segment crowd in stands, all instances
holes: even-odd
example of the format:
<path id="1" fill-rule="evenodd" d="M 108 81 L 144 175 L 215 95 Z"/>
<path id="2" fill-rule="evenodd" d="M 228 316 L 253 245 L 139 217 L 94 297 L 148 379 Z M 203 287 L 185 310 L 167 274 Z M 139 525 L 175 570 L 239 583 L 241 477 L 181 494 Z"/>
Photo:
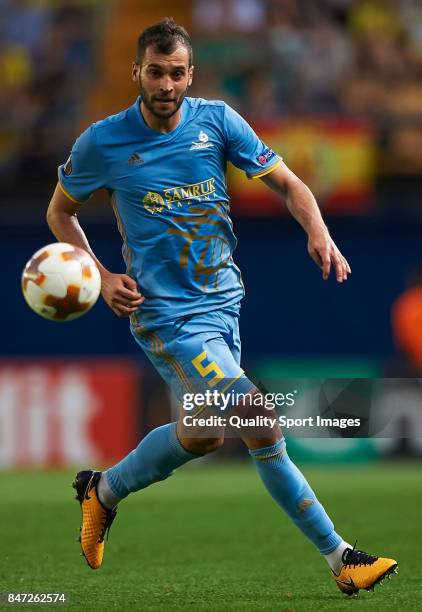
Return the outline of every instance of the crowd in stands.
<path id="1" fill-rule="evenodd" d="M 422 0 L 263 0 L 194 0 L 195 61 L 197 68 L 193 92 L 204 97 L 224 99 L 253 121 L 310 116 L 324 117 L 345 116 L 369 121 L 376 128 L 379 146 L 383 151 L 379 170 L 388 174 L 399 170 L 405 176 L 422 174 L 422 158 L 419 153 L 422 148 Z"/>
<path id="2" fill-rule="evenodd" d="M 56 166 L 58 156 L 67 157 L 83 97 L 83 92 L 93 68 L 95 56 L 93 52 L 95 38 L 93 28 L 97 2 L 80 0 L 0 0 L 0 169 L 1 191 L 16 190 L 25 196 L 33 190 L 35 185 L 42 190 L 43 183 L 48 180 L 48 187 L 54 179 L 50 174 Z"/>
<path id="3" fill-rule="evenodd" d="M 422 0 L 192 0 L 192 32 L 196 70 L 192 95 L 224 99 L 252 121 L 309 116 L 341 116 L 362 118 L 377 123 L 380 143 L 394 152 L 383 160 L 387 171 L 398 166 L 405 172 L 422 174 L 422 106 Z M 85 98 L 84 94 L 92 85 L 90 78 L 95 71 L 95 20 L 104 15 L 109 0 L 0 0 L 0 178 L 3 186 L 30 185 L 30 176 L 36 176 L 40 182 L 57 164 L 57 159 L 66 159 Z"/>
<path id="4" fill-rule="evenodd" d="M 206 88 L 212 96 L 229 97 L 240 111 L 249 115 L 269 116 L 337 113 L 371 115 L 388 105 L 392 91 L 403 85 L 419 84 L 422 73 L 422 1 L 416 0 L 283 0 L 196 0 L 194 14 L 196 62 L 198 66 L 196 85 L 198 91 Z"/>

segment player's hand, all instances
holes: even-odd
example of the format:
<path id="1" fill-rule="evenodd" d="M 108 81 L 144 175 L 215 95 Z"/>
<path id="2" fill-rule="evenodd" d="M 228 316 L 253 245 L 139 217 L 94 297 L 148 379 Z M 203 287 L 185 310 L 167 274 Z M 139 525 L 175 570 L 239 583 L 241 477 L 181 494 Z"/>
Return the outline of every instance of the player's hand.
<path id="1" fill-rule="evenodd" d="M 346 280 L 351 271 L 349 264 L 336 245 L 330 235 L 326 227 L 321 226 L 309 233 L 308 238 L 308 253 L 315 262 L 321 269 L 323 274 L 323 279 L 327 280 L 330 274 L 332 265 L 335 271 L 337 281 L 341 283 Z"/>
<path id="2" fill-rule="evenodd" d="M 120 317 L 127 317 L 138 309 L 145 299 L 139 292 L 135 280 L 125 274 L 116 274 L 107 272 L 102 274 L 102 283 L 101 292 L 104 299 L 115 314 Z"/>

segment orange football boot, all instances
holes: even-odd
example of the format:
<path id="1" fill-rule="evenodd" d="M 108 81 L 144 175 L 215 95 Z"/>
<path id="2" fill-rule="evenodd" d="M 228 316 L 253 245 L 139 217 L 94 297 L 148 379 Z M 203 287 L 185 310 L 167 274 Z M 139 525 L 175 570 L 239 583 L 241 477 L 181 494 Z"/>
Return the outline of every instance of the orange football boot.
<path id="1" fill-rule="evenodd" d="M 79 541 L 81 546 L 82 554 L 85 558 L 89 566 L 93 569 L 98 569 L 102 564 L 104 552 L 104 539 L 109 530 L 118 510 L 105 508 L 100 501 L 97 495 L 97 485 L 101 477 L 101 472 L 90 470 L 79 471 L 72 485 L 76 490 L 78 494 L 74 497 L 80 502 L 82 513 L 82 525 L 80 529 Z"/>
<path id="2" fill-rule="evenodd" d="M 356 593 L 361 589 L 374 590 L 374 586 L 379 583 L 387 576 L 390 578 L 392 573 L 397 573 L 397 563 L 394 559 L 373 556 L 354 548 L 347 548 L 343 553 L 342 559 L 343 565 L 338 575 L 332 572 L 338 587 L 342 592 L 348 595 L 352 595 Z"/>

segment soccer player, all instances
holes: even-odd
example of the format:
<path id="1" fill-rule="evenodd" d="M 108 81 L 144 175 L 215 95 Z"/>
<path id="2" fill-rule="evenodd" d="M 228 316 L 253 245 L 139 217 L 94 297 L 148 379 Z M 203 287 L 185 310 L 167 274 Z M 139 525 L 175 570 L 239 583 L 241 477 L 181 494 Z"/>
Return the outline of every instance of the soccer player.
<path id="1" fill-rule="evenodd" d="M 59 181 L 48 209 L 47 221 L 57 239 L 82 247 L 96 259 L 102 278 L 102 296 L 116 315 L 130 318 L 131 333 L 180 400 L 189 391 L 209 389 L 249 394 L 249 398 L 261 393 L 240 369 L 239 308 L 244 291 L 240 273 L 231 256 L 236 244 L 230 218 L 225 176 L 227 161 L 242 169 L 250 179 L 261 179 L 267 186 L 284 197 L 290 212 L 308 234 L 308 251 L 327 280 L 332 267 L 339 283 L 345 282 L 351 269 L 328 232 L 312 193 L 258 137 L 245 120 L 224 102 L 185 97 L 193 77 L 192 48 L 187 31 L 169 18 L 146 29 L 138 39 L 137 56 L 131 71 L 140 95 L 130 108 L 91 125 L 77 140 L 66 163 L 59 168 Z M 118 503 L 129 495 L 171 475 L 176 468 L 222 446 L 224 438 L 224 426 L 204 435 L 193 435 L 181 420 L 153 429 L 129 455 L 103 473 L 87 469 L 76 474 L 74 485 L 82 509 L 81 550 L 92 570 L 102 566 L 105 535 L 115 517 Z M 342 539 L 302 473 L 291 461 L 280 429 L 267 427 L 258 432 L 242 431 L 241 436 L 268 492 L 327 561 L 339 588 L 348 595 L 371 587 L 397 568 L 394 559 L 377 557 L 355 549 Z M 107 188 L 123 240 L 123 254 L 127 269 L 125 274 L 109 272 L 95 256 L 76 218 L 81 205 L 99 188 Z M 253 404 L 230 407 L 256 417 L 267 412 Z"/>

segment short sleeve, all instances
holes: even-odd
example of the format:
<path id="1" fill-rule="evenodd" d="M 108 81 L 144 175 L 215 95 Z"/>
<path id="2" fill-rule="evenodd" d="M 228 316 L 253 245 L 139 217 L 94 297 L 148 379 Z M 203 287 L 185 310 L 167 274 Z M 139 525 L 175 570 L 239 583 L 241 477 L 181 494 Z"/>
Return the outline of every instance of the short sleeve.
<path id="1" fill-rule="evenodd" d="M 97 190 L 105 187 L 105 173 L 104 162 L 96 140 L 95 133 L 92 125 L 86 131 L 82 133 L 76 141 L 72 148 L 70 156 L 64 165 L 63 163 L 58 169 L 59 181 L 63 191 L 69 198 L 76 202 L 81 203 L 85 201 Z"/>
<path id="2" fill-rule="evenodd" d="M 235 166 L 245 171 L 248 178 L 258 178 L 270 172 L 278 166 L 282 160 L 274 151 L 263 143 L 248 123 L 235 111 L 229 105 L 225 104 L 224 127 L 226 141 L 227 159 Z"/>

